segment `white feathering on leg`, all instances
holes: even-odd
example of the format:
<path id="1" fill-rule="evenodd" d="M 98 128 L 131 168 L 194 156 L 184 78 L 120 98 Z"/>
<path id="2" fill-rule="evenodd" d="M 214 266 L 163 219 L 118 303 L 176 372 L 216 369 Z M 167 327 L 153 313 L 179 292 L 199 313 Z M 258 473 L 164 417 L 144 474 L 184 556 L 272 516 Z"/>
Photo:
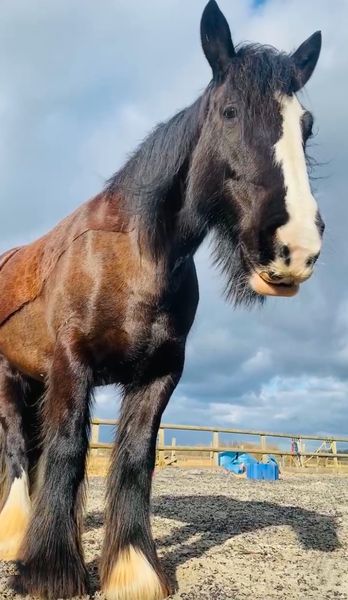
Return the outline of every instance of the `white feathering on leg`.
<path id="1" fill-rule="evenodd" d="M 29 522 L 31 507 L 28 488 L 28 477 L 23 469 L 20 479 L 16 477 L 12 483 L 8 497 L 0 514 L 0 560 L 9 561 L 19 559 L 18 553 Z"/>
<path id="2" fill-rule="evenodd" d="M 107 600 L 162 600 L 167 597 L 167 593 L 164 589 L 156 573 L 142 552 L 130 545 L 127 549 L 122 551 L 112 571 L 106 586 L 103 591 Z"/>

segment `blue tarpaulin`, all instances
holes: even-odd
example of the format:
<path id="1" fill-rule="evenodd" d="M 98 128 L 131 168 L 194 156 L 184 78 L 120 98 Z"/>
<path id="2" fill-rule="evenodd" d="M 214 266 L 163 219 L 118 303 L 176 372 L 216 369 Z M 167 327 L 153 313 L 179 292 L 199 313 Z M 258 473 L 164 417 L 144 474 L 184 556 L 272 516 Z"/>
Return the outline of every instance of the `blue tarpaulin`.
<path id="1" fill-rule="evenodd" d="M 247 468 L 247 465 L 252 464 L 258 462 L 253 456 L 248 453 L 242 453 L 227 451 L 228 452 L 219 453 L 219 465 L 225 469 L 233 472 L 236 474 L 241 474 L 245 472 Z"/>
<path id="2" fill-rule="evenodd" d="M 279 469 L 278 464 L 274 456 L 270 455 L 267 458 L 267 463 L 258 462 L 250 453 L 241 453 L 230 451 L 219 453 L 219 466 L 238 475 L 246 472 L 248 479 L 258 479 L 277 480 L 279 477 Z"/>

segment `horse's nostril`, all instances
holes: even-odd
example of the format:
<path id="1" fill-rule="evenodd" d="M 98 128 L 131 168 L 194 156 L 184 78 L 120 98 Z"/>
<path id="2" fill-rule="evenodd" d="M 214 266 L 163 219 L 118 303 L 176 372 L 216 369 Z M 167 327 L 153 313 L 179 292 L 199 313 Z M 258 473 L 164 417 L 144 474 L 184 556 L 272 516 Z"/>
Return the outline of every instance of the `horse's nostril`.
<path id="1" fill-rule="evenodd" d="M 322 237 L 324 233 L 325 229 L 325 224 L 320 214 L 318 213 L 316 218 L 316 222 L 319 232 L 321 236 Z"/>
<path id="2" fill-rule="evenodd" d="M 315 264 L 319 257 L 320 253 L 318 253 L 312 256 L 307 259 L 306 264 L 307 267 L 311 267 Z"/>
<path id="3" fill-rule="evenodd" d="M 283 261 L 286 266 L 289 267 L 291 263 L 291 253 L 288 245 L 285 244 L 280 247 L 278 252 L 279 256 Z"/>
<path id="4" fill-rule="evenodd" d="M 279 251 L 279 255 L 280 257 L 285 259 L 289 258 L 290 254 L 290 250 L 288 246 L 286 245 L 282 245 Z"/>

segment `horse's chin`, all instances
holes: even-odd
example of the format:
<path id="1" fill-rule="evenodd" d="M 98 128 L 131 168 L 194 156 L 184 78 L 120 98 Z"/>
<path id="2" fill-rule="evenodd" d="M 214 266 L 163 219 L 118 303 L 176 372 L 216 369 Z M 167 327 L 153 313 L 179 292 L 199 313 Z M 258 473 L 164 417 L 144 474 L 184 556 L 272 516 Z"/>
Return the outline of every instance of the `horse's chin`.
<path id="1" fill-rule="evenodd" d="M 299 285 L 294 284 L 290 285 L 282 284 L 273 284 L 267 281 L 260 276 L 257 272 L 253 272 L 249 280 L 249 284 L 252 290 L 257 294 L 263 296 L 272 296 L 287 297 L 291 297 L 297 294 L 299 290 Z"/>

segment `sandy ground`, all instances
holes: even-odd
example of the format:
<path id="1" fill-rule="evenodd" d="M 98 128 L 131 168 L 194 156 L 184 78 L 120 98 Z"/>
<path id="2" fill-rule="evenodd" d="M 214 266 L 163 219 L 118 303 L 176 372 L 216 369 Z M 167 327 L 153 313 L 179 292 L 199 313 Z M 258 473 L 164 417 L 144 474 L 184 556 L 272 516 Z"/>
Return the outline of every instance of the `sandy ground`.
<path id="1" fill-rule="evenodd" d="M 172 600 L 271 600 L 275 598 L 283 600 L 306 600 L 313 597 L 317 600 L 348 599 L 348 477 L 335 475 L 308 476 L 285 475 L 283 480 L 273 483 L 247 481 L 221 471 L 168 468 L 156 473 L 154 480 L 153 526 L 160 556 L 177 589 Z M 102 536 L 104 479 L 95 477 L 90 479 L 88 509 L 84 545 L 94 593 L 86 598 L 101 598 L 98 589 L 97 565 Z M 14 565 L 0 563 L 0 600 L 19 599 L 7 586 L 8 576 L 14 572 Z"/>

